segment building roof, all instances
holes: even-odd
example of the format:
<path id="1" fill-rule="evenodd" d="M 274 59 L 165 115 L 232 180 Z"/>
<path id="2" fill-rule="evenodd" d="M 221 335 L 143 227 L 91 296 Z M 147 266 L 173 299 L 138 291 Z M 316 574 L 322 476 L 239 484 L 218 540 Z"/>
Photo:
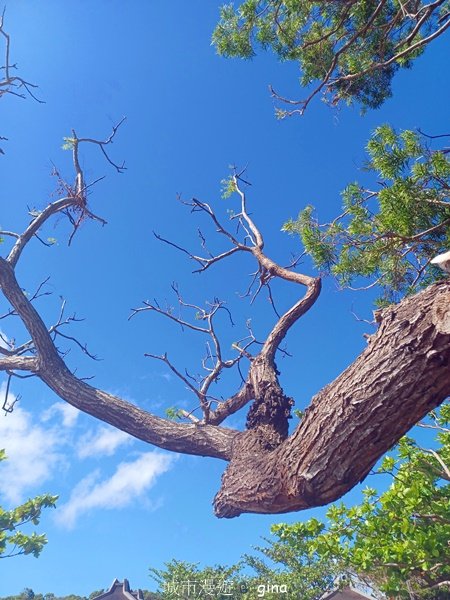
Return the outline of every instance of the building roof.
<path id="1" fill-rule="evenodd" d="M 323 595 L 320 600 L 374 600 L 374 595 L 369 595 L 362 591 L 357 589 L 352 586 L 346 586 L 346 587 L 328 592 Z"/>
<path id="2" fill-rule="evenodd" d="M 135 591 L 131 590 L 127 579 L 124 579 L 122 583 L 115 578 L 109 590 L 103 593 L 98 596 L 96 596 L 94 600 L 143 600 L 143 594 L 141 590 Z"/>

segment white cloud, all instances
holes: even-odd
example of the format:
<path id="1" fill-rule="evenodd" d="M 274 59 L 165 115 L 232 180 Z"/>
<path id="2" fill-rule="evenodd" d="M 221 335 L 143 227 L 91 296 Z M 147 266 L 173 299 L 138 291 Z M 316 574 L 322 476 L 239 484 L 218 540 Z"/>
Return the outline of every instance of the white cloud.
<path id="1" fill-rule="evenodd" d="M 76 424 L 78 418 L 81 413 L 78 409 L 72 406 L 66 402 L 57 402 L 52 405 L 43 413 L 42 417 L 42 421 L 45 422 L 51 419 L 55 415 L 61 414 L 62 419 L 62 423 L 64 427 L 71 428 Z"/>
<path id="2" fill-rule="evenodd" d="M 69 500 L 66 504 L 59 506 L 55 517 L 58 523 L 67 528 L 73 528 L 79 516 L 93 509 L 112 509 L 123 508 L 130 505 L 139 497 L 143 496 L 154 484 L 158 476 L 169 470 L 174 460 L 174 457 L 156 452 L 149 452 L 141 455 L 134 462 L 120 463 L 115 472 L 109 479 L 99 480 L 100 475 L 98 470 L 92 473 L 82 480 L 73 490 Z"/>
<path id="3" fill-rule="evenodd" d="M 8 459 L 0 464 L 0 494 L 9 502 L 16 504 L 22 502 L 29 490 L 47 481 L 53 476 L 52 472 L 56 464 L 60 462 L 62 457 L 57 450 L 60 441 L 60 437 L 55 430 L 47 430 L 34 420 L 31 414 L 20 407 L 16 404 L 13 412 L 6 416 L 0 415 L 0 447 L 5 449 Z M 0 406 L 3 402 L 5 393 L 5 384 L 0 387 Z"/>
<path id="4" fill-rule="evenodd" d="M 85 458 L 91 456 L 98 456 L 105 455 L 109 456 L 113 454 L 119 446 L 132 442 L 134 438 L 122 431 L 111 427 L 102 426 L 93 431 L 89 432 L 82 437 L 77 445 L 79 458 Z"/>

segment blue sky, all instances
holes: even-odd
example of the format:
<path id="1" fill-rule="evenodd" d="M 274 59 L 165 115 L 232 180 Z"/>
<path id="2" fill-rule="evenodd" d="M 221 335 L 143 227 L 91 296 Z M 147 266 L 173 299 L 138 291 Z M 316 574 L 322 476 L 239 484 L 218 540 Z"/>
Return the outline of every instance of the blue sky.
<path id="1" fill-rule="evenodd" d="M 144 352 L 169 353 L 175 364 L 196 371 L 202 357 L 203 343 L 155 315 L 145 314 L 128 321 L 129 312 L 146 298 L 171 299 L 170 283 L 177 281 L 186 299 L 200 303 L 216 295 L 227 300 L 236 320 L 236 331 L 224 334 L 228 340 L 238 339 L 249 316 L 261 337 L 275 319 L 263 297 L 253 308 L 235 294 L 245 290 L 252 265 L 236 258 L 201 276 L 190 274 L 192 267 L 186 257 L 155 241 L 153 230 L 197 250 L 197 221 L 175 200 L 178 193 L 208 202 L 223 216 L 234 202 L 220 199 L 220 180 L 227 176 L 229 164 L 248 165 L 249 201 L 255 220 L 265 234 L 267 253 L 282 262 L 298 249 L 298 241 L 281 232 L 282 224 L 308 203 L 315 203 L 324 219 L 337 213 L 340 192 L 350 181 L 363 178 L 364 146 L 373 128 L 387 121 L 399 129 L 420 127 L 429 133 L 442 133 L 448 125 L 449 78 L 444 78 L 448 39 L 438 39 L 411 70 L 399 74 L 394 83 L 394 97 L 380 109 L 361 117 L 357 109 L 330 110 L 318 101 L 310 106 L 304 118 L 277 122 L 267 88 L 269 83 L 285 95 L 300 96 L 297 68 L 264 54 L 249 62 L 219 58 L 209 41 L 220 7 L 217 2 L 84 0 L 77 2 L 15 0 L 7 6 L 7 27 L 12 37 L 12 60 L 19 63 L 21 76 L 39 84 L 38 94 L 45 104 L 8 97 L 1 101 L 1 134 L 9 137 L 1 163 L 0 225 L 19 232 L 27 224 L 27 206 L 41 208 L 56 197 L 52 163 L 71 178 L 70 154 L 61 150 L 62 140 L 74 127 L 79 135 L 103 138 L 123 115 L 128 116 L 111 149 L 113 159 L 126 161 L 127 173 L 118 176 L 91 147 L 82 157 L 85 174 L 91 179 L 107 175 L 90 196 L 92 209 L 108 221 L 106 228 L 90 222 L 84 224 L 68 249 L 66 224 L 56 219 L 46 231 L 59 242 L 51 248 L 30 244 L 18 269 L 20 284 L 30 291 L 51 274 L 47 288 L 54 296 L 41 299 L 37 305 L 49 324 L 58 316 L 60 296 L 67 299 L 68 311 L 86 319 L 70 331 L 103 360 L 92 363 L 74 347 L 66 360 L 82 376 L 95 375 L 94 384 L 162 416 L 167 406 L 192 406 L 192 398 L 163 364 L 144 357 Z M 50 541 L 39 559 L 21 557 L 1 562 L 0 593 L 7 596 L 28 587 L 37 592 L 87 594 L 126 576 L 133 587 L 153 589 L 147 571 L 173 558 L 206 564 L 231 563 L 260 543 L 271 524 L 324 514 L 322 509 L 279 517 L 247 515 L 231 520 L 217 520 L 210 506 L 225 465 L 220 461 L 170 454 L 141 443 L 71 408 L 34 380 L 15 384 L 13 392 L 23 397 L 12 415 L 0 418 L 0 444 L 11 458 L 0 467 L 0 500 L 4 507 L 46 491 L 60 495 L 56 510 L 45 513 L 40 528 Z M 364 348 L 364 325 L 355 321 L 352 310 L 369 317 L 371 297 L 340 291 L 328 280 L 318 303 L 289 336 L 288 348 L 295 358 L 278 359 L 284 386 L 300 408 L 324 385 L 333 379 Z M 23 333 L 14 320 L 0 322 L 3 334 L 20 339 Z M 296 299 L 296 290 L 289 287 L 277 289 L 280 308 Z M 234 389 L 231 376 L 216 393 L 225 395 Z M 355 502 L 360 495 L 357 489 L 346 498 Z M 235 416 L 229 424 L 240 426 L 243 419 Z M 220 242 L 209 236 L 212 246 L 220 249 Z"/>

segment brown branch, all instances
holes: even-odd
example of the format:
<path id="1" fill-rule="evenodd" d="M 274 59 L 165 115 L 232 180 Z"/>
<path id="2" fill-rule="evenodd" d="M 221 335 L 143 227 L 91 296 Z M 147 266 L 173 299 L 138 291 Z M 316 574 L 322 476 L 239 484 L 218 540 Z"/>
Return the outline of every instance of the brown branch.
<path id="1" fill-rule="evenodd" d="M 109 163 L 116 169 L 118 173 L 123 173 L 126 169 L 124 160 L 121 165 L 119 165 L 111 160 L 104 147 L 112 144 L 115 136 L 118 130 L 123 123 L 126 119 L 125 115 L 117 124 L 113 126 L 111 135 L 107 139 L 102 141 L 92 138 L 78 138 L 73 130 L 73 135 L 77 142 L 76 146 L 80 143 L 90 143 L 99 146 L 104 156 Z"/>
<path id="2" fill-rule="evenodd" d="M 383 311 L 379 327 L 367 348 L 341 375 L 313 398 L 295 432 L 272 451 L 255 450 L 251 432 L 245 432 L 236 438 L 233 457 L 222 478 L 222 488 L 215 498 L 216 515 L 230 518 L 243 512 L 280 513 L 328 504 L 340 497 L 366 476 L 379 458 L 390 448 L 417 422 L 450 395 L 450 374 L 446 366 L 450 363 L 450 282 L 446 281 L 429 287 L 415 296 L 405 298 L 401 303 Z"/>
<path id="3" fill-rule="evenodd" d="M 72 197 L 65 197 L 50 204 L 35 218 L 31 222 L 23 234 L 20 235 L 9 254 L 7 260 L 12 267 L 15 267 L 19 259 L 22 252 L 27 244 L 49 218 L 55 213 L 60 212 L 69 207 L 77 204 L 78 200 Z"/>
<path id="4" fill-rule="evenodd" d="M 35 372 L 52 390 L 71 405 L 120 429 L 139 439 L 168 450 L 218 458 L 228 460 L 231 455 L 232 442 L 237 432 L 230 429 L 205 425 L 179 424 L 158 417 L 110 394 L 91 386 L 77 378 L 70 372 L 59 355 L 41 318 L 20 288 L 11 265 L 4 259 L 0 257 L 0 286 L 5 296 L 19 315 L 32 338 L 38 355 L 34 358 L 18 357 L 0 357 L 0 370 L 23 369 Z"/>
<path id="5" fill-rule="evenodd" d="M 241 189 L 241 184 L 249 185 L 242 177 L 242 172 L 232 175 L 233 188 L 240 198 L 240 212 L 230 218 L 237 219 L 245 232 L 249 245 L 241 242 L 221 224 L 211 207 L 207 204 L 196 199 L 182 204 L 190 206 L 193 212 L 205 212 L 215 225 L 217 232 L 228 238 L 232 243 L 232 248 L 215 256 L 209 253 L 209 257 L 200 257 L 175 243 L 155 233 L 158 239 L 179 250 L 202 265 L 201 271 L 240 250 L 252 253 L 259 265 L 247 294 L 247 296 L 259 273 L 259 285 L 252 302 L 264 286 L 268 288 L 269 298 L 279 319 L 269 334 L 258 355 L 251 357 L 246 349 L 256 341 L 251 333 L 249 343 L 243 348 L 234 345 L 239 354 L 235 359 L 224 361 L 221 352 L 220 343 L 214 329 L 213 319 L 218 310 L 224 308 L 222 303 L 215 299 L 210 311 L 206 311 L 198 306 L 184 303 L 176 287 L 172 286 L 177 295 L 179 304 L 197 310 L 197 318 L 208 321 L 207 328 L 195 325 L 173 314 L 172 309 L 162 309 L 157 302 L 144 301 L 144 306 L 133 310 L 131 317 L 143 311 L 152 310 L 189 329 L 208 334 L 212 339 L 215 350 L 214 358 L 210 351 L 207 358 L 213 362 L 213 368 L 206 367 L 205 360 L 202 365 L 208 372 L 197 389 L 188 382 L 188 388 L 195 389 L 203 408 L 205 422 L 217 424 L 241 408 L 253 398 L 263 402 L 260 391 L 273 388 L 283 404 L 286 400 L 277 381 L 277 373 L 274 359 L 279 346 L 294 323 L 311 308 L 319 296 L 321 287 L 320 278 L 311 277 L 291 270 L 298 260 L 294 260 L 287 268 L 280 266 L 263 252 L 264 244 L 263 235 L 248 212 L 245 192 Z M 212 411 L 206 399 L 210 385 L 217 380 L 223 369 L 236 366 L 243 357 L 250 358 L 250 369 L 242 389 Z M 269 281 L 275 277 L 307 287 L 305 295 L 280 317 L 276 311 Z M 200 231 L 199 236 L 202 247 L 206 250 L 206 239 Z M 171 367 L 178 376 L 187 383 L 184 377 Z M 166 360 L 167 356 L 163 355 L 162 359 Z"/>
<path id="6" fill-rule="evenodd" d="M 0 371 L 11 371 L 16 370 L 23 371 L 38 372 L 38 363 L 37 359 L 33 357 L 13 356 L 0 356 Z"/>

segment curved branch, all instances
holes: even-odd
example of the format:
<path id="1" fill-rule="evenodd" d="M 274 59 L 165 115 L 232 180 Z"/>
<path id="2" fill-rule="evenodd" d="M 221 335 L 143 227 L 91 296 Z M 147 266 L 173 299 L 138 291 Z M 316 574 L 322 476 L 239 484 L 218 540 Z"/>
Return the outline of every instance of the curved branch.
<path id="1" fill-rule="evenodd" d="M 54 214 L 77 204 L 78 200 L 72 197 L 65 197 L 50 204 L 35 218 L 31 222 L 27 229 L 18 238 L 8 256 L 7 260 L 12 267 L 15 267 L 22 252 L 26 245 L 50 217 Z"/>
<path id="2" fill-rule="evenodd" d="M 34 371 L 54 392 L 73 406 L 118 428 L 139 439 L 167 450 L 230 460 L 232 443 L 238 432 L 230 429 L 205 425 L 187 424 L 179 424 L 163 419 L 77 379 L 69 370 L 59 355 L 41 318 L 20 288 L 11 265 L 4 259 L 0 257 L 0 286 L 4 294 L 22 320 L 33 340 L 37 353 L 36 358 L 16 357 L 0 357 L 0 367 L 7 369 L 25 369 Z"/>
<path id="3" fill-rule="evenodd" d="M 233 457 L 223 477 L 222 488 L 215 500 L 216 515 L 223 517 L 236 516 L 244 512 L 283 513 L 327 504 L 339 498 L 366 477 L 377 460 L 401 438 L 412 426 L 445 400 L 450 394 L 450 280 L 432 285 L 417 295 L 405 298 L 402 302 L 383 311 L 379 319 L 380 325 L 364 352 L 336 379 L 315 396 L 294 433 L 271 452 L 258 451 L 249 432 L 242 433 L 235 439 Z"/>

